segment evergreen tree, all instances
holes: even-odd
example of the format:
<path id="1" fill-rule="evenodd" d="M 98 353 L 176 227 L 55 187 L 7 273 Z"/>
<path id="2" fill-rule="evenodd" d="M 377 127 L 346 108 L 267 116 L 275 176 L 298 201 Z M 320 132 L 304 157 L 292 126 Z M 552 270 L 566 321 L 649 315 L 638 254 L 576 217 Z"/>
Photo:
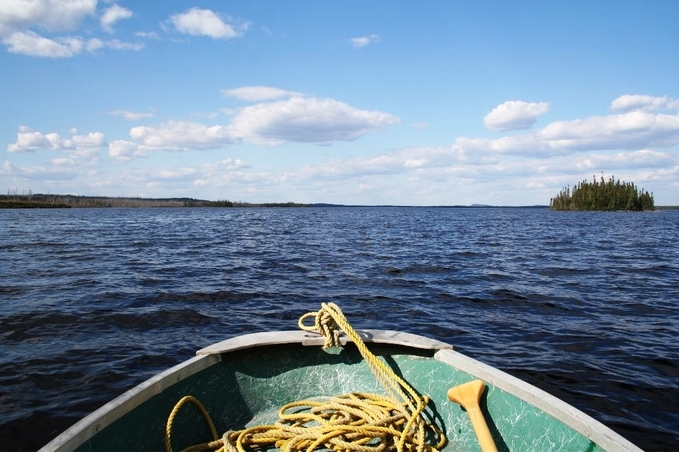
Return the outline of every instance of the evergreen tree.
<path id="1" fill-rule="evenodd" d="M 639 191 L 634 183 L 617 180 L 613 176 L 606 182 L 602 176 L 598 182 L 594 176 L 592 182 L 583 181 L 579 183 L 571 190 L 570 186 L 564 187 L 555 198 L 550 199 L 550 210 L 607 211 L 632 211 L 655 210 L 653 195 L 643 190 Z"/>

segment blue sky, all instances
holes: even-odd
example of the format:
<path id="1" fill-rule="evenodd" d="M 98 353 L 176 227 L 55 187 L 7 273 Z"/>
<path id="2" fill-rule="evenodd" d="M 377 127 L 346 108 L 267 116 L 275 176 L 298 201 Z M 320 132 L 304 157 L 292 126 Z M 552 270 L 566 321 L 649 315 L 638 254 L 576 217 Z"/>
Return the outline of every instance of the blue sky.
<path id="1" fill-rule="evenodd" d="M 657 205 L 679 204 L 679 4 L 676 0 L 525 2 L 485 1 L 191 1 L 3 0 L 0 4 L 0 189 L 84 195 L 202 198 L 252 202 L 321 202 L 354 204 L 444 205 L 465 204 L 521 205 L 546 204 L 561 188 L 602 174 L 633 182 L 654 194 Z"/>

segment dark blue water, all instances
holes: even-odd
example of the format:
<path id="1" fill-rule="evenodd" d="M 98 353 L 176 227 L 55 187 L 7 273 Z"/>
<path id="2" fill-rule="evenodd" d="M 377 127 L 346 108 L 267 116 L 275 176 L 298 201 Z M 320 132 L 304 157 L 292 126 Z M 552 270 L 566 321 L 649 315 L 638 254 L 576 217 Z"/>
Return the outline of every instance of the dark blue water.
<path id="1" fill-rule="evenodd" d="M 339 304 L 356 328 L 400 329 L 450 342 L 460 351 L 537 385 L 597 418 L 646 450 L 678 450 L 679 442 L 679 212 L 631 213 L 593 213 L 553 212 L 543 209 L 318 208 L 298 209 L 85 209 L 0 211 L 0 450 L 36 449 L 94 409 L 156 373 L 193 356 L 198 348 L 246 332 L 296 328 L 297 317 L 329 300 Z"/>

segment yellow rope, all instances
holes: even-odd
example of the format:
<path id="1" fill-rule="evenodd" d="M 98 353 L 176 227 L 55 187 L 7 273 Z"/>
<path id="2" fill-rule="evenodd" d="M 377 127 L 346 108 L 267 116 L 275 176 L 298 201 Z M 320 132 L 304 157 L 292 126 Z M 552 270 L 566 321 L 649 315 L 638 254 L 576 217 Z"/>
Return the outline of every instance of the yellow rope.
<path id="1" fill-rule="evenodd" d="M 318 332 L 325 337 L 324 349 L 341 346 L 339 338 L 342 330 L 352 340 L 389 397 L 375 394 L 351 393 L 333 397 L 323 401 L 311 400 L 293 402 L 282 407 L 279 411 L 279 420 L 271 425 L 257 426 L 237 431 L 229 431 L 219 438 L 208 414 L 197 400 L 189 396 L 180 400 L 171 413 L 166 426 L 166 450 L 172 452 L 170 432 L 177 413 L 183 404 L 189 401 L 197 405 L 207 420 L 213 436 L 213 442 L 192 446 L 184 451 L 242 452 L 277 448 L 284 452 L 302 451 L 311 452 L 317 449 L 330 449 L 340 452 L 378 452 L 395 450 L 399 452 L 438 452 L 445 446 L 446 439 L 442 431 L 422 416 L 429 401 L 428 397 L 419 395 L 409 384 L 398 376 L 381 360 L 371 353 L 359 335 L 351 326 L 338 306 L 333 303 L 323 303 L 321 310 L 303 315 L 299 321 L 299 327 L 306 331 Z M 314 326 L 305 326 L 305 320 L 314 317 Z"/>
<path id="2" fill-rule="evenodd" d="M 199 409 L 207 423 L 214 440 L 218 440 L 218 434 L 209 414 L 202 404 L 197 399 L 192 396 L 184 396 L 175 406 L 169 416 L 166 426 L 166 432 L 165 436 L 166 450 L 170 452 L 172 451 L 171 440 L 171 431 L 174 420 L 182 406 L 190 402 L 196 406 Z"/>

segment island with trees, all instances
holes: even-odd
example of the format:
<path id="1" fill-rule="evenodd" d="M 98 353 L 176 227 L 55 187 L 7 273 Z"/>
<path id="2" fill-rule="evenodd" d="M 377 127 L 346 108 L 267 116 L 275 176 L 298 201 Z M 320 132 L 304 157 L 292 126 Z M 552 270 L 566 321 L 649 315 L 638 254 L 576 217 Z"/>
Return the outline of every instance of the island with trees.
<path id="1" fill-rule="evenodd" d="M 634 183 L 617 180 L 612 175 L 607 182 L 602 176 L 598 182 L 595 176 L 592 182 L 582 181 L 571 189 L 570 186 L 565 187 L 555 198 L 550 199 L 550 210 L 589 211 L 640 211 L 655 210 L 653 194 L 636 187 Z"/>

